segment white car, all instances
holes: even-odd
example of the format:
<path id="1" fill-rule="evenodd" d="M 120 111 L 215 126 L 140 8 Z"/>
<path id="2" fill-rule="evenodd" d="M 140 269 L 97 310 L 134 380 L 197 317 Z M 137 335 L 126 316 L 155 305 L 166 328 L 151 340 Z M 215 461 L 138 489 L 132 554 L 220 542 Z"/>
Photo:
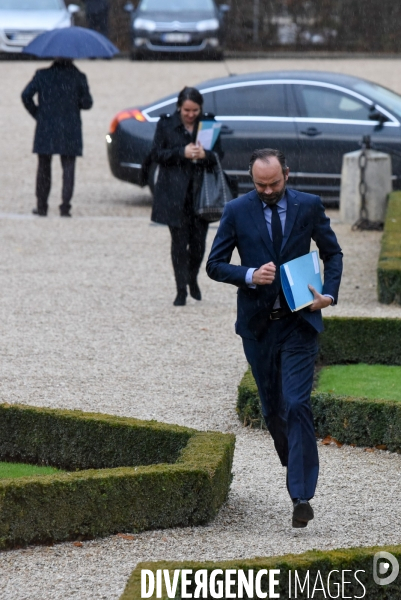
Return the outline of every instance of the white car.
<path id="1" fill-rule="evenodd" d="M 71 4 L 67 8 L 63 0 L 0 0 L 0 52 L 11 53 L 20 53 L 26 45 L 32 41 L 36 36 L 46 31 L 58 28 L 70 27 L 73 23 L 72 21 L 74 13 L 80 10 L 78 5 Z"/>

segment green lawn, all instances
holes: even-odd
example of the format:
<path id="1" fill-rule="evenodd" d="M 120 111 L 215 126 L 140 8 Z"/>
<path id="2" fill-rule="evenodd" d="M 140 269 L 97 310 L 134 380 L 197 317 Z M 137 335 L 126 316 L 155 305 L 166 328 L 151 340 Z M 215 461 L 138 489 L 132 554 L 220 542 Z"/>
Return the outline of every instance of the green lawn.
<path id="1" fill-rule="evenodd" d="M 15 463 L 0 462 L 0 479 L 15 478 L 29 476 L 47 475 L 58 472 L 62 472 L 57 469 L 52 467 L 47 467 L 31 465 L 27 464 Z"/>
<path id="2" fill-rule="evenodd" d="M 334 393 L 338 395 L 347 395 L 357 397 L 366 397 L 372 399 L 383 399 L 401 401 L 401 366 L 396 366 L 356 364 L 357 365 L 337 365 L 325 367 L 320 371 L 319 376 L 317 391 Z"/>

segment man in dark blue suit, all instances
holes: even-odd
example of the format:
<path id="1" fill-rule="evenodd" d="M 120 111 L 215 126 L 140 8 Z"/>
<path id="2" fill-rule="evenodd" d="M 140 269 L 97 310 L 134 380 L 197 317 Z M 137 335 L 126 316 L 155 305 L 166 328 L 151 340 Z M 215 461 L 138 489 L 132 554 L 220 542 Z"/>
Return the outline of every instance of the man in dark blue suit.
<path id="1" fill-rule="evenodd" d="M 321 310 L 337 302 L 342 270 L 342 252 L 319 197 L 286 188 L 289 172 L 284 156 L 279 150 L 264 149 L 254 151 L 249 164 L 255 190 L 228 203 L 225 208 L 206 267 L 209 277 L 217 281 L 233 284 L 238 287 L 236 331 L 242 338 L 245 355 L 251 367 L 259 392 L 264 418 L 283 466 L 287 467 L 287 488 L 293 502 L 292 527 L 305 527 L 314 516 L 309 501 L 314 495 L 318 477 L 319 463 L 310 399 L 317 351 L 317 335 L 323 328 Z M 297 312 L 291 312 L 282 293 L 280 279 L 280 265 L 308 253 L 312 239 L 316 242 L 324 267 L 324 283 L 322 294 L 310 287 L 314 297 L 312 305 Z M 237 248 L 242 265 L 230 264 L 232 253 Z"/>

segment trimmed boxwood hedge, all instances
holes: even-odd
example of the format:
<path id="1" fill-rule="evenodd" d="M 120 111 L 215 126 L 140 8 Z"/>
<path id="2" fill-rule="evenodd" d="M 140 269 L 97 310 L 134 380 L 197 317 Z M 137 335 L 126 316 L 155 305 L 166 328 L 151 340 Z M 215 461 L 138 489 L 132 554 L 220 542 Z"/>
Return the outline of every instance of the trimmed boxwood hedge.
<path id="1" fill-rule="evenodd" d="M 351 317 L 331 317 L 324 319 L 324 330 L 319 337 L 319 363 L 326 365 L 335 364 L 358 363 L 395 365 L 401 365 L 401 318 L 373 318 Z"/>
<path id="2" fill-rule="evenodd" d="M 214 517 L 227 495 L 231 479 L 231 470 L 235 439 L 233 435 L 216 432 L 200 432 L 188 428 L 148 421 L 78 411 L 56 410 L 17 405 L 2 404 L 0 408 L 0 460 L 52 465 L 70 471 L 63 474 L 0 480 L 0 549 L 36 543 L 98 537 L 126 531 L 135 532 L 147 529 L 204 524 Z"/>
<path id="3" fill-rule="evenodd" d="M 134 419 L 101 414 L 59 409 L 57 410 L 27 406 L 3 404 L 0 408 L 0 456 L 2 460 L 55 466 L 69 471 L 91 469 L 114 468 L 124 466 L 149 465 L 159 463 L 174 463 L 193 433 L 193 430 L 154 421 L 147 422 Z"/>
<path id="4" fill-rule="evenodd" d="M 381 250 L 379 258 L 377 274 L 378 274 L 378 301 L 387 304 L 394 302 L 401 304 L 401 192 L 394 192 L 390 195 L 386 215 L 384 230 L 381 243 Z"/>
<path id="5" fill-rule="evenodd" d="M 362 597 L 366 600 L 400 600 L 400 576 L 391 584 L 382 587 L 373 581 L 373 557 L 376 552 L 383 551 L 390 552 L 401 562 L 401 546 L 389 546 L 387 547 L 338 549 L 326 551 L 318 551 L 314 550 L 301 554 L 296 555 L 292 554 L 284 556 L 212 562 L 174 562 L 168 561 L 139 563 L 133 572 L 120 599 L 121 600 L 138 600 L 142 598 L 141 591 L 141 569 L 147 569 L 155 573 L 159 569 L 167 569 L 171 573 L 176 569 L 190 569 L 194 572 L 201 569 L 207 569 L 208 573 L 216 569 L 226 570 L 230 569 L 248 571 L 253 568 L 254 576 L 262 569 L 279 569 L 280 573 L 277 577 L 280 583 L 275 589 L 281 598 L 319 598 L 330 597 L 327 593 L 327 577 L 332 570 L 345 571 L 345 581 L 351 580 L 354 585 L 345 585 L 345 597 Z M 299 592 L 295 597 L 293 585 L 291 595 L 288 586 L 289 578 L 288 574 L 289 570 L 293 571 L 291 581 L 294 582 L 294 571 L 297 570 L 300 581 L 304 581 L 308 571 L 311 581 L 310 594 L 319 571 L 326 590 L 324 596 L 322 591 L 316 591 L 314 596 Z M 353 574 L 359 570 L 363 570 L 356 575 L 366 588 L 366 594 L 363 596 L 363 588 L 355 580 Z M 268 594 L 267 579 L 265 576 L 262 580 L 262 591 Z M 182 600 L 180 582 L 175 600 Z M 338 590 L 332 587 L 331 591 L 332 597 L 338 597 Z M 166 591 L 163 584 L 162 596 L 163 600 L 168 598 Z M 332 581 L 336 581 L 336 574 L 332 575 Z M 320 579 L 316 588 L 321 589 Z M 235 595 L 235 585 L 231 590 Z M 156 593 L 150 597 L 157 598 Z"/>
<path id="6" fill-rule="evenodd" d="M 312 392 L 311 397 L 311 403 L 316 434 L 322 438 L 330 436 L 342 443 L 373 447 L 384 444 L 390 451 L 401 452 L 401 403 L 384 400 L 374 400 L 341 396 L 326 393 Z M 239 386 L 238 391 L 237 411 L 244 424 L 259 427 L 265 427 L 261 412 L 259 397 L 255 381 L 249 369 L 245 374 Z"/>
<path id="7" fill-rule="evenodd" d="M 371 400 L 364 398 L 347 397 L 324 393 L 312 392 L 311 399 L 315 427 L 318 437 L 331 436 L 343 443 L 351 443 L 360 446 L 370 446 L 385 445 L 391 451 L 401 452 L 401 403 L 384 400 Z M 319 339 L 320 348 L 319 357 L 320 364 L 334 364 L 357 363 L 384 364 L 401 365 L 401 319 L 343 318 L 329 318 L 324 320 L 325 328 Z M 264 427 L 257 387 L 249 369 L 245 374 L 238 388 L 237 411 L 244 425 Z"/>

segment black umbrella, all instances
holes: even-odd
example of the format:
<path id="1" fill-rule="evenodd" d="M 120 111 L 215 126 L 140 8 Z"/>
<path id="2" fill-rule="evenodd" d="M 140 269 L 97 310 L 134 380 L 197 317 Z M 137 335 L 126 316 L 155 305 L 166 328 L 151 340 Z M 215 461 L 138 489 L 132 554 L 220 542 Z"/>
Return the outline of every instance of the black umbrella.
<path id="1" fill-rule="evenodd" d="M 52 30 L 39 35 L 23 49 L 24 53 L 31 54 L 41 58 L 53 58 L 57 57 L 70 59 L 89 58 L 109 58 L 120 52 L 106 37 L 93 30 L 76 26 L 61 28 Z"/>

